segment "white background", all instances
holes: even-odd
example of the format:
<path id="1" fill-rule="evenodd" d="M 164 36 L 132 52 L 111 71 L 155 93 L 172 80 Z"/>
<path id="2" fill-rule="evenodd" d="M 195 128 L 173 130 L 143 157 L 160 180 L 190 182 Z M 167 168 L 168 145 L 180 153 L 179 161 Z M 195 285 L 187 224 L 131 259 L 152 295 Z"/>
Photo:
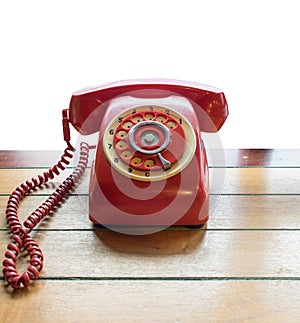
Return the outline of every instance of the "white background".
<path id="1" fill-rule="evenodd" d="M 187 80 L 219 87 L 226 93 L 230 115 L 220 133 L 225 148 L 300 148 L 298 127 L 300 118 L 299 105 L 300 37 L 299 1 L 238 1 L 228 0 L 218 1 L 166 0 L 136 1 L 130 0 L 116 1 L 37 1 L 27 0 L 23 1 L 2 1 L 0 8 L 1 47 L 0 52 L 0 96 L 1 100 L 0 149 L 60 149 L 64 147 L 61 129 L 61 109 L 67 107 L 72 93 L 85 87 L 122 79 L 162 77 Z"/>

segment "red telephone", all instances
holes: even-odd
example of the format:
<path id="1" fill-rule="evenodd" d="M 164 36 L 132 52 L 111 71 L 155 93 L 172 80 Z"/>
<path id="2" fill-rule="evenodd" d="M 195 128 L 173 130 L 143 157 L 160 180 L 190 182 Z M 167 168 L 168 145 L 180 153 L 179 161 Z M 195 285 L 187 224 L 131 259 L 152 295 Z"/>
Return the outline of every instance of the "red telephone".
<path id="1" fill-rule="evenodd" d="M 92 169 L 90 181 L 89 216 L 94 223 L 110 226 L 117 225 L 157 225 L 161 226 L 180 225 L 201 225 L 208 220 L 208 169 L 205 151 L 199 131 L 214 132 L 220 129 L 228 114 L 225 96 L 220 90 L 206 86 L 187 82 L 156 80 L 145 80 L 137 82 L 121 82 L 82 90 L 74 93 L 71 99 L 69 110 L 69 121 L 81 134 L 90 134 L 100 130 L 99 141 Z"/>
<path id="2" fill-rule="evenodd" d="M 224 93 L 217 88 L 181 81 L 155 79 L 117 82 L 97 87 L 84 89 L 73 94 L 68 111 L 63 109 L 63 118 L 64 138 L 68 145 L 60 161 L 47 172 L 22 184 L 12 193 L 7 206 L 7 222 L 14 235 L 14 243 L 9 245 L 4 262 L 4 277 L 15 288 L 29 285 L 30 281 L 37 278 L 42 267 L 43 257 L 40 249 L 35 241 L 29 236 L 29 232 L 51 211 L 75 184 L 83 173 L 87 164 L 89 145 L 82 143 L 79 163 L 74 171 L 48 199 L 21 224 L 17 215 L 17 209 L 20 201 L 27 192 L 51 179 L 68 163 L 74 149 L 70 143 L 69 122 L 83 135 L 89 135 L 99 131 L 99 138 L 90 176 L 89 197 L 89 218 L 93 223 L 103 225 L 110 228 L 121 227 L 121 232 L 134 233 L 127 228 L 138 227 L 148 228 L 152 226 L 167 227 L 172 225 L 201 226 L 208 220 L 209 210 L 209 195 L 208 166 L 205 148 L 201 138 L 201 132 L 215 132 L 219 130 L 228 116 L 228 109 Z M 16 271 L 16 258 L 22 246 L 27 250 L 31 258 L 31 263 L 27 271 L 20 277 Z"/>

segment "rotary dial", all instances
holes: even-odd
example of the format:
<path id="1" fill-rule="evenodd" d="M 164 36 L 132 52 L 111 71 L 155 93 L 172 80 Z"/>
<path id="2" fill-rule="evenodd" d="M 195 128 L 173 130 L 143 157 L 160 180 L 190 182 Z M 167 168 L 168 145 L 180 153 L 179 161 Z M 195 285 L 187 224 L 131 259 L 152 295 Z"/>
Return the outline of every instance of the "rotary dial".
<path id="1" fill-rule="evenodd" d="M 157 106 L 142 106 L 131 109 L 125 111 L 111 122 L 104 134 L 103 141 L 103 147 L 106 157 L 110 163 L 116 170 L 125 175 L 132 178 L 145 181 L 160 180 L 175 175 L 184 167 L 189 163 L 195 151 L 196 143 L 194 132 L 189 122 L 180 114 L 168 108 Z"/>

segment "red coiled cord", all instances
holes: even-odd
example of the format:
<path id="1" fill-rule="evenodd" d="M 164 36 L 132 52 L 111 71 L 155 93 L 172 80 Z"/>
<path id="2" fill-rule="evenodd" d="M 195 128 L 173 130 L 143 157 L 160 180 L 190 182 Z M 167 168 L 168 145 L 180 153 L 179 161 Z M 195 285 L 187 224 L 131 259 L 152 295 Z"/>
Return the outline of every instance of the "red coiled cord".
<path id="1" fill-rule="evenodd" d="M 64 123 L 64 133 L 67 144 L 67 147 L 61 157 L 60 161 L 47 171 L 42 174 L 23 183 L 12 192 L 7 203 L 6 214 L 7 223 L 13 235 L 14 242 L 9 244 L 5 253 L 5 258 L 3 262 L 3 270 L 4 278 L 15 290 L 23 286 L 26 287 L 30 285 L 31 280 L 35 280 L 39 277 L 39 273 L 43 267 L 43 255 L 41 249 L 35 240 L 28 235 L 40 221 L 54 209 L 65 196 L 72 189 L 82 176 L 87 166 L 89 153 L 90 146 L 85 143 L 80 143 L 80 154 L 79 161 L 75 169 L 59 186 L 48 198 L 48 199 L 33 212 L 28 217 L 22 225 L 18 216 L 18 209 L 20 202 L 24 196 L 35 188 L 45 184 L 49 179 L 53 179 L 55 175 L 59 175 L 60 171 L 65 169 L 70 162 L 67 158 L 72 158 L 75 150 L 69 142 L 69 137 L 66 133 L 66 123 Z M 26 251 L 30 257 L 30 264 L 25 272 L 21 275 L 18 274 L 16 268 L 17 257 L 22 249 Z"/>

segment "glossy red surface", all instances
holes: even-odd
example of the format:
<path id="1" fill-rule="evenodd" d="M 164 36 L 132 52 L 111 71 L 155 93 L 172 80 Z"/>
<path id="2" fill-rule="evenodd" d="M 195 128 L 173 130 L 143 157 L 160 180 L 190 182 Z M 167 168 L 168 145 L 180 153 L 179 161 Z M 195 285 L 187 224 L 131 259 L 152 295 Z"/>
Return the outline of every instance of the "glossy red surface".
<path id="1" fill-rule="evenodd" d="M 98 87 L 84 89 L 73 94 L 69 105 L 69 122 L 82 134 L 89 134 L 99 131 L 99 142 L 92 167 L 89 192 L 89 217 L 92 222 L 105 225 L 156 225 L 160 226 L 181 225 L 202 225 L 208 220 L 209 212 L 209 190 L 208 167 L 206 153 L 201 138 L 201 131 L 216 132 L 224 123 L 228 115 L 227 103 L 223 92 L 218 89 L 199 84 L 180 81 L 160 80 L 137 80 L 131 81 L 119 82 Z M 195 153 L 187 165 L 173 175 L 162 180 L 146 181 L 130 177 L 130 172 L 125 175 L 113 167 L 108 161 L 103 150 L 102 143 L 107 127 L 113 119 L 118 118 L 123 132 L 127 129 L 123 128 L 123 119 L 119 117 L 119 113 L 135 106 L 130 104 L 138 98 L 141 102 L 167 98 L 171 104 L 162 105 L 167 108 L 175 110 L 190 123 L 195 135 L 196 140 Z M 151 134 L 157 138 L 158 146 L 164 139 L 164 134 L 159 132 L 155 127 L 144 120 L 146 135 Z M 165 151 L 173 145 L 171 153 L 175 152 L 177 161 L 182 153 L 182 148 L 174 139 Z M 123 148 L 119 148 L 115 138 L 113 144 L 119 157 L 114 159 L 119 159 Z M 147 149 L 140 140 L 133 137 L 139 149 Z M 137 128 L 136 135 L 142 138 L 144 129 Z M 160 165 L 157 157 L 153 154 L 154 165 Z M 186 105 L 172 102 L 173 98 L 178 99 L 173 102 L 190 102 Z M 177 131 L 181 131 L 181 120 L 177 125 Z M 148 177 L 150 173 L 146 172 L 144 176 Z M 138 106 L 144 106 L 140 101 Z M 137 116 L 132 112 L 132 118 Z M 169 158 L 172 164 L 176 162 Z M 186 139 L 183 133 L 182 138 Z M 114 102 L 123 102 L 119 104 Z"/>
<path id="2" fill-rule="evenodd" d="M 221 128 L 228 115 L 228 109 L 226 99 L 224 93 L 218 89 L 195 83 L 190 83 L 181 81 L 163 80 L 138 80 L 134 81 L 128 81 L 110 84 L 104 86 L 86 89 L 76 92 L 72 95 L 69 107 L 69 119 L 73 126 L 82 134 L 90 134 L 98 131 L 106 108 L 110 100 L 122 96 L 128 95 L 134 97 L 140 97 L 163 98 L 174 94 L 182 96 L 188 99 L 194 107 L 198 118 L 201 131 L 210 132 L 215 132 Z"/>
<path id="3" fill-rule="evenodd" d="M 192 123 L 196 141 L 195 152 L 190 162 L 176 175 L 157 181 L 142 181 L 130 178 L 130 174 L 125 176 L 114 169 L 107 159 L 103 151 L 102 142 L 108 127 L 100 127 L 99 142 L 91 172 L 90 187 L 89 211 L 90 219 L 95 223 L 106 225 L 121 225 L 125 226 L 136 225 L 144 226 L 198 225 L 205 223 L 208 219 L 209 206 L 208 177 L 208 168 L 206 154 L 201 140 L 197 117 L 192 107 L 188 108 L 179 105 L 175 110 Z M 171 136 L 173 141 L 166 150 L 171 149 L 180 158 L 182 152 L 175 152 L 182 149 L 182 144 L 176 144 L 176 136 Z M 114 111 L 113 105 L 105 115 L 103 122 L 104 126 L 111 120 L 109 112 Z M 184 133 L 179 123 L 175 130 L 179 131 L 185 140 Z M 154 154 L 151 158 L 155 158 Z"/>
<path id="4" fill-rule="evenodd" d="M 120 174 L 111 167 L 103 154 L 102 147 L 98 147 L 91 174 L 90 185 L 89 213 L 91 221 L 95 223 L 107 225 L 159 225 L 163 226 L 180 225 L 197 225 L 205 223 L 208 219 L 209 212 L 208 171 L 206 155 L 203 146 L 199 140 L 194 158 L 182 172 L 164 181 L 145 182 L 134 180 Z"/>

